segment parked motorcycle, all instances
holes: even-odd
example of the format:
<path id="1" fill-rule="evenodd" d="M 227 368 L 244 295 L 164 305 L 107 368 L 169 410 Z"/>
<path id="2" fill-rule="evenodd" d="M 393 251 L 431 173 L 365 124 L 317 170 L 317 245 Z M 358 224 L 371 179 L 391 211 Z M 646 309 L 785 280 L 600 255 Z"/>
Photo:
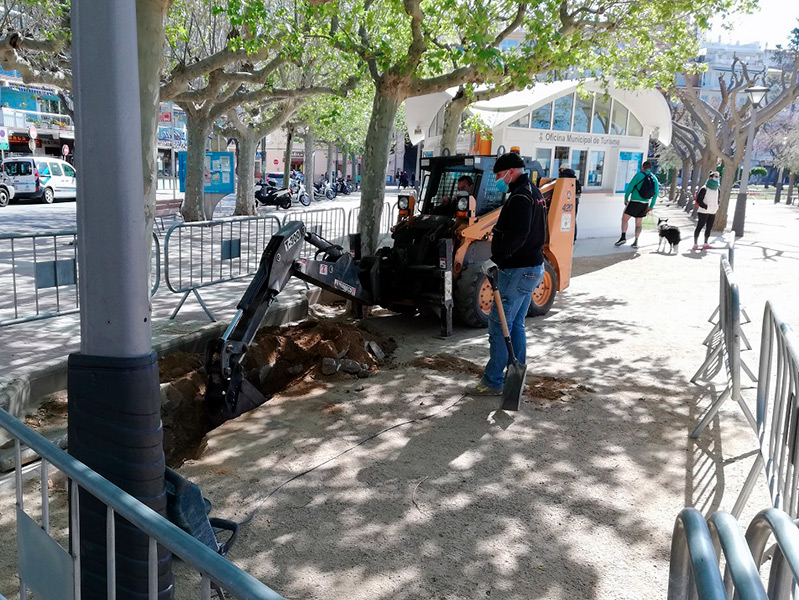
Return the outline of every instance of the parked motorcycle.
<path id="1" fill-rule="evenodd" d="M 297 180 L 292 180 L 290 191 L 291 189 L 292 200 L 296 200 L 304 206 L 309 206 L 311 202 L 310 197 L 306 190 L 304 183 Z"/>
<path id="2" fill-rule="evenodd" d="M 323 179 L 318 182 L 314 183 L 314 199 L 320 200 L 324 197 L 330 200 L 334 199 L 337 194 L 335 187 L 331 185 L 330 181 Z"/>
<path id="3" fill-rule="evenodd" d="M 287 188 L 278 188 L 272 181 L 259 181 L 256 185 L 255 198 L 261 205 L 268 206 L 277 206 L 284 209 L 291 209 L 292 199 L 291 191 Z"/>

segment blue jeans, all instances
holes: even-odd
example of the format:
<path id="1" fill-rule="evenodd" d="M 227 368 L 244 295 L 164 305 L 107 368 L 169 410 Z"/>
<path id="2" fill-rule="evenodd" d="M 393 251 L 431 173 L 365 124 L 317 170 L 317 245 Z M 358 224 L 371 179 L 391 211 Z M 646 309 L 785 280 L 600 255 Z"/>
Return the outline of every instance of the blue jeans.
<path id="1" fill-rule="evenodd" d="M 526 344 L 525 319 L 531 300 L 531 294 L 543 279 L 544 269 L 543 264 L 536 267 L 497 269 L 497 283 L 509 330 L 513 350 L 518 362 L 522 363 L 526 362 Z M 484 385 L 493 388 L 503 388 L 504 370 L 510 360 L 497 310 L 496 305 L 491 310 L 489 317 L 488 328 L 490 347 L 490 358 L 482 378 Z"/>

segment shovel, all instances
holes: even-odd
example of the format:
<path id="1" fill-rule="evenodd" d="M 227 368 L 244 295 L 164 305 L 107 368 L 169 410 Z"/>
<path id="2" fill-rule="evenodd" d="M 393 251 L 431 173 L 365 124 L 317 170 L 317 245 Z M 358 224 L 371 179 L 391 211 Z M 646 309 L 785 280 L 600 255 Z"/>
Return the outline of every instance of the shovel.
<path id="1" fill-rule="evenodd" d="M 509 330 L 495 276 L 496 272 L 492 271 L 487 277 L 493 291 L 494 301 L 499 317 L 509 356 L 509 362 L 507 366 L 502 393 L 502 402 L 501 409 L 507 411 L 518 411 L 524 386 L 526 372 L 527 368 L 526 364 L 520 363 L 516 359 L 511 342 Z"/>

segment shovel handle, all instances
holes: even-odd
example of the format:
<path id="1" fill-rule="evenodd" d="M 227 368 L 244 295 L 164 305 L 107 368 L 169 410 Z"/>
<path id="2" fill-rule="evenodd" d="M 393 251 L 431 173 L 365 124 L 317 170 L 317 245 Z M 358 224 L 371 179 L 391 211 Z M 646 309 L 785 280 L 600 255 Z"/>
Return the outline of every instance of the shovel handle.
<path id="1" fill-rule="evenodd" d="M 511 363 L 516 362 L 515 356 L 513 352 L 512 344 L 510 338 L 510 334 L 500 294 L 496 280 L 496 269 L 492 269 L 487 275 L 487 278 L 492 288 L 494 300 L 494 303 L 497 309 L 503 334 L 507 345 Z"/>

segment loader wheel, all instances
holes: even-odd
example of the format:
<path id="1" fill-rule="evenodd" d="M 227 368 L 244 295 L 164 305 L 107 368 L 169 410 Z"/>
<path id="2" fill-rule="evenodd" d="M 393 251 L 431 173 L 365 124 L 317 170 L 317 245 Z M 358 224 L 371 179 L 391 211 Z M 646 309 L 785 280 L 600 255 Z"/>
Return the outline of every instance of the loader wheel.
<path id="1" fill-rule="evenodd" d="M 463 271 L 455 286 L 453 298 L 456 312 L 464 323 L 472 327 L 487 327 L 489 314 L 493 303 L 493 294 L 488 280 L 477 265 L 472 265 Z"/>
<path id="2" fill-rule="evenodd" d="M 558 284 L 556 271 L 549 261 L 545 260 L 544 265 L 545 269 L 542 281 L 537 288 L 533 291 L 532 298 L 527 314 L 528 317 L 542 316 L 548 313 L 555 299 Z"/>

